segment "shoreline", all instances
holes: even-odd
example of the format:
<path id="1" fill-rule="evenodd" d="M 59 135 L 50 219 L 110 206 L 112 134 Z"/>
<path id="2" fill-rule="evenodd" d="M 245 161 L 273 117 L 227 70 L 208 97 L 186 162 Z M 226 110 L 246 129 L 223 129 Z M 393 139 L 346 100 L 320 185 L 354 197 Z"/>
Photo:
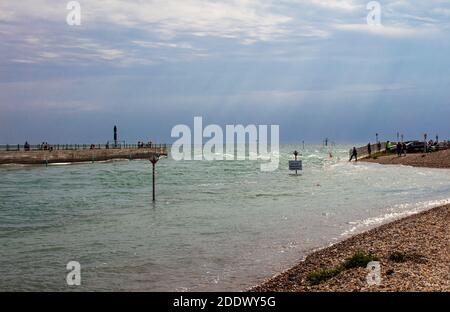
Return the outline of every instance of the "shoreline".
<path id="1" fill-rule="evenodd" d="M 425 153 L 406 154 L 406 156 L 389 155 L 385 155 L 377 157 L 369 157 L 363 158 L 359 161 L 377 163 L 385 165 L 403 165 L 417 167 L 435 168 L 446 169 L 450 169 L 450 149 L 446 149 L 448 150 L 444 150 L 425 154 Z"/>
<path id="2" fill-rule="evenodd" d="M 417 213 L 379 226 L 364 232 L 352 236 L 330 246 L 315 251 L 309 254 L 297 264 L 285 271 L 278 274 L 246 290 L 252 292 L 286 292 L 345 291 L 450 291 L 450 256 L 448 251 L 450 247 L 450 203 Z M 317 284 L 313 284 L 308 276 L 321 270 L 335 268 L 358 252 L 363 252 L 377 257 L 381 268 L 381 284 L 369 286 L 366 281 L 368 271 L 365 266 L 345 270 L 330 278 Z M 400 259 L 396 259 L 395 255 L 401 255 Z"/>
<path id="3" fill-rule="evenodd" d="M 303 292 L 326 291 L 450 291 L 450 229 L 448 225 L 450 221 L 450 203 L 432 208 L 383 224 L 358 234 L 353 235 L 330 246 L 313 251 L 292 267 L 246 290 L 248 291 L 286 291 Z M 426 154 L 409 154 L 405 156 L 389 155 L 362 159 L 360 161 L 391 165 L 401 165 L 430 168 L 450 169 L 450 149 Z M 338 270 L 346 260 L 354 256 L 358 252 L 362 252 L 368 255 L 372 254 L 378 258 L 381 268 L 381 285 L 369 286 L 366 281 L 368 271 L 365 266 L 344 270 Z M 311 275 L 326 276 L 321 282 L 314 284 L 311 279 Z"/>

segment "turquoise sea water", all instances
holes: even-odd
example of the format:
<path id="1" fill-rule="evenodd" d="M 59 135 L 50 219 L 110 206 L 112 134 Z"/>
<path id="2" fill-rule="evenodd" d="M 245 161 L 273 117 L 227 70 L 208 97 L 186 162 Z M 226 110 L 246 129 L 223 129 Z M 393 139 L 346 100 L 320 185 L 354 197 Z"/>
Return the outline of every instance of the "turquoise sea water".
<path id="1" fill-rule="evenodd" d="M 161 159 L 157 165 L 157 202 L 151 203 L 151 166 L 149 161 L 118 161 L 67 165 L 37 166 L 0 165 L 0 290 L 86 290 L 189 291 L 242 290 L 289 267 L 309 252 L 384 222 L 435 206 L 450 202 L 450 170 L 444 170 L 347 162 L 349 146 L 324 147 L 283 145 L 280 151 L 280 169 L 274 172 L 261 172 L 257 161 L 175 161 L 170 158 Z M 66 283 L 66 264 L 73 260 L 80 262 L 82 285 L 69 288 Z M 304 168 L 301 176 L 292 176 L 286 167 L 294 149 L 301 151 Z"/>

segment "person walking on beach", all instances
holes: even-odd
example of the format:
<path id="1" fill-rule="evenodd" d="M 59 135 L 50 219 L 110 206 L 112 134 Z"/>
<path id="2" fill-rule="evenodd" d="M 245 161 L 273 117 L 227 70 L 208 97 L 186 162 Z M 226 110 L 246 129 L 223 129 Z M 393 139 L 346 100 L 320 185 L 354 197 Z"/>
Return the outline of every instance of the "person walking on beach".
<path id="1" fill-rule="evenodd" d="M 398 158 L 399 157 L 401 157 L 403 150 L 402 152 L 403 147 L 401 142 L 398 142 L 396 148 Z"/>
<path id="2" fill-rule="evenodd" d="M 370 141 L 367 146 L 368 154 L 370 158 L 371 155 L 371 146 Z"/>
<path id="3" fill-rule="evenodd" d="M 349 160 L 350 162 L 354 157 L 356 162 L 357 162 L 357 151 L 356 147 L 353 147 L 351 156 Z"/>

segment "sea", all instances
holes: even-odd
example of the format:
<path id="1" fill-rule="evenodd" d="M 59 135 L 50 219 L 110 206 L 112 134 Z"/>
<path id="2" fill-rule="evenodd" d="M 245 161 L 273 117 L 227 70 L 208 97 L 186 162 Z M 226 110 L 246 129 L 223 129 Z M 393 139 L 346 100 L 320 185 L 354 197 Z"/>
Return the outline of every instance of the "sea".
<path id="1" fill-rule="evenodd" d="M 92 163 L 39 165 L 0 165 L 0 291 L 243 291 L 296 264 L 309 253 L 381 224 L 437 206 L 450 203 L 450 170 L 348 162 L 348 152 L 352 145 L 286 145 L 279 146 L 279 169 L 272 172 L 261 171 L 260 166 L 265 160 L 203 161 L 173 160 L 171 156 L 161 158 L 156 165 L 156 201 L 152 203 L 152 166 L 148 160 L 118 160 Z M 68 285 L 67 278 L 72 269 L 66 265 L 73 260 L 80 264 L 80 286 Z M 297 149 L 304 168 L 297 175 L 287 167 Z"/>

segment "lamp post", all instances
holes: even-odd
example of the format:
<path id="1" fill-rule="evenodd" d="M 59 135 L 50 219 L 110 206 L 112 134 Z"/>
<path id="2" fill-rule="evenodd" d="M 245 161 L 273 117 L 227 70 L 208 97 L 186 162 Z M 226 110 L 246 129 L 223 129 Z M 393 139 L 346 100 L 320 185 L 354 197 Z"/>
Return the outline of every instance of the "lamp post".
<path id="1" fill-rule="evenodd" d="M 150 161 L 152 164 L 152 197 L 153 203 L 155 200 L 155 166 L 159 159 L 160 155 L 161 154 L 153 153 L 151 157 L 150 156 Z"/>
<path id="2" fill-rule="evenodd" d="M 114 146 L 116 149 L 117 145 L 117 138 L 118 140 L 117 133 L 117 126 L 114 126 Z"/>
<path id="3" fill-rule="evenodd" d="M 424 133 L 424 153 L 427 153 L 427 135 L 428 134 Z"/>

